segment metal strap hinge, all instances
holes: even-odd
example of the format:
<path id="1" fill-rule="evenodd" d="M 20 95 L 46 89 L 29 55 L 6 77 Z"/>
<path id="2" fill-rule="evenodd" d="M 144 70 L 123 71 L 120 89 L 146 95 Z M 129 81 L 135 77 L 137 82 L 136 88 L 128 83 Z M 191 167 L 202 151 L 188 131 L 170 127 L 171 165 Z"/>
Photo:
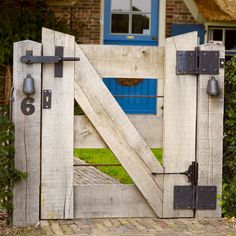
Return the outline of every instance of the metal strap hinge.
<path id="1" fill-rule="evenodd" d="M 56 46 L 55 49 L 55 56 L 35 56 L 33 55 L 33 51 L 30 50 L 26 51 L 26 55 L 21 57 L 20 59 L 22 63 L 30 64 L 37 63 L 51 63 L 55 64 L 54 71 L 54 77 L 63 77 L 63 61 L 78 61 L 81 59 L 77 57 L 64 57 L 64 48 L 61 46 Z"/>
<path id="2" fill-rule="evenodd" d="M 201 74 L 208 75 L 215 75 L 219 74 L 219 68 L 225 67 L 224 66 L 224 58 L 219 59 L 221 58 L 220 57 L 219 51 L 200 51 L 198 47 L 193 51 L 177 51 L 176 54 L 176 74 L 179 75 L 197 75 Z"/>
<path id="3" fill-rule="evenodd" d="M 199 186 L 198 183 L 198 163 L 193 161 L 191 166 L 190 164 L 188 171 L 186 171 L 188 177 L 188 181 L 193 185 L 187 186 L 174 186 L 174 209 L 183 209 L 204 210 L 209 209 L 207 210 L 212 210 L 216 209 L 216 205 L 217 187 L 215 186 Z"/>

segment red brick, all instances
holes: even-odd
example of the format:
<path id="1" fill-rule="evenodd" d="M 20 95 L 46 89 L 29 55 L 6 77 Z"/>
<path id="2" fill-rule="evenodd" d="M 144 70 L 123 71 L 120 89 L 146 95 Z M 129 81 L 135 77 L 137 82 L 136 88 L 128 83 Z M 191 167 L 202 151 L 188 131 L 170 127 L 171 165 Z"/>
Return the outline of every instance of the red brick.
<path id="1" fill-rule="evenodd" d="M 169 37 L 171 34 L 171 25 L 176 23 L 181 24 L 191 24 L 196 23 L 188 9 L 183 1 L 184 0 L 167 0 L 166 3 L 166 37 Z"/>

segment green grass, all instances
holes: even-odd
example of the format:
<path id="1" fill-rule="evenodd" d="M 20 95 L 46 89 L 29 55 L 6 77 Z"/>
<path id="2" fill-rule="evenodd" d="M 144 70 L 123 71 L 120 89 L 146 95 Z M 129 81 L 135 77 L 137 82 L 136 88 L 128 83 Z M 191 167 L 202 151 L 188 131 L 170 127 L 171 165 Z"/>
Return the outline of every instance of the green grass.
<path id="1" fill-rule="evenodd" d="M 120 163 L 109 149 L 74 149 L 74 156 L 79 158 L 90 164 L 118 164 Z M 118 180 L 120 182 L 124 184 L 132 184 L 133 182 L 132 180 L 122 166 L 116 166 L 112 167 L 108 166 L 110 167 L 98 167 L 99 170 Z M 154 148 L 155 149 L 151 149 L 153 153 L 159 162 L 162 164 L 162 149 Z"/>

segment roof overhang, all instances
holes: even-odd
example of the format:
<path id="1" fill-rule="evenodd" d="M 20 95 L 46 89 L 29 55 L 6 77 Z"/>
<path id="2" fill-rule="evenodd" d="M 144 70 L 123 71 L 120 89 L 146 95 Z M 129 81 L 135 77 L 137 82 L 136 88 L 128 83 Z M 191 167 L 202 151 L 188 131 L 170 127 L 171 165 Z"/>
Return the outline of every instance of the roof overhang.
<path id="1" fill-rule="evenodd" d="M 235 0 L 184 0 L 185 3 L 188 7 L 192 14 L 197 12 L 203 15 L 204 21 L 215 21 L 220 22 L 218 21 L 225 22 L 236 22 L 236 5 Z M 195 20 L 199 21 L 194 15 Z"/>
<path id="2" fill-rule="evenodd" d="M 205 19 L 203 15 L 200 11 L 195 1 L 193 0 L 183 0 L 183 1 L 189 10 L 195 20 L 199 23 L 204 23 L 205 21 Z"/>

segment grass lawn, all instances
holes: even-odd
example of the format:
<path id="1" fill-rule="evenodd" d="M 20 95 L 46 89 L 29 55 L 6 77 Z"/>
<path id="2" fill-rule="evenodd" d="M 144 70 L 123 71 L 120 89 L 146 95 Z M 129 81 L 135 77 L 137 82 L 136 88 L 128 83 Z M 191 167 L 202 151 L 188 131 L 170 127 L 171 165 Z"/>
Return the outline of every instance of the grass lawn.
<path id="1" fill-rule="evenodd" d="M 120 163 L 109 149 L 74 149 L 74 156 L 79 158 L 90 164 L 118 164 Z M 110 166 L 108 167 L 98 167 L 99 170 L 111 176 L 116 179 L 120 182 L 124 184 L 132 184 L 133 182 L 132 180 L 122 166 Z M 151 149 L 153 153 L 159 162 L 162 163 L 162 149 L 154 148 L 155 149 Z"/>

